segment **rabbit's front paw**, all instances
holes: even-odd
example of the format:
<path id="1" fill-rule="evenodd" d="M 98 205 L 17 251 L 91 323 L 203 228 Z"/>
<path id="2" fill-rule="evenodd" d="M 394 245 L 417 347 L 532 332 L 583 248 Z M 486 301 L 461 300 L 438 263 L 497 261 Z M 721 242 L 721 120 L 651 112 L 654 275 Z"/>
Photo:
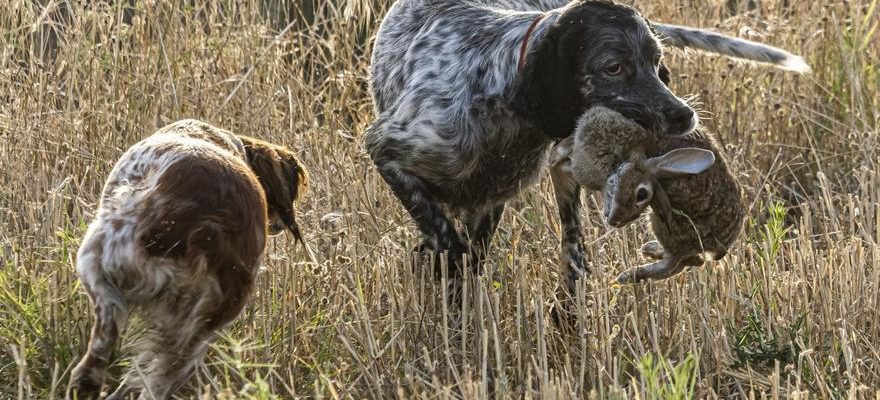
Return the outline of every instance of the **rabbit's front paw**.
<path id="1" fill-rule="evenodd" d="M 648 258 L 661 260 L 664 256 L 664 249 L 660 243 L 656 240 L 652 240 L 643 244 L 640 249 L 641 254 Z"/>

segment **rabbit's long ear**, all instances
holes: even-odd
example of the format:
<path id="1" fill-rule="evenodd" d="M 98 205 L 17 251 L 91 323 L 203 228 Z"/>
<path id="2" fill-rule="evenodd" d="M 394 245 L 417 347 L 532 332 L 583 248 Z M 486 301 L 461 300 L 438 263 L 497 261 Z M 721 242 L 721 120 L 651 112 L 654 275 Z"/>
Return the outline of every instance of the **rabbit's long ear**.
<path id="1" fill-rule="evenodd" d="M 651 203 L 651 206 L 655 214 L 659 215 L 662 221 L 666 224 L 667 230 L 671 230 L 672 219 L 675 212 L 667 195 L 664 188 L 657 182 L 654 183 L 654 192 Z"/>
<path id="2" fill-rule="evenodd" d="M 551 167 L 556 167 L 561 166 L 565 168 L 567 167 L 563 163 L 568 164 L 567 169 L 570 171 L 571 158 L 574 144 L 574 134 L 562 140 L 553 147 L 549 159 L 549 163 Z"/>
<path id="3" fill-rule="evenodd" d="M 715 156 L 713 152 L 709 150 L 697 148 L 680 148 L 670 151 L 663 155 L 647 159 L 643 163 L 644 167 L 653 175 L 658 178 L 668 178 L 677 176 L 698 174 L 704 172 L 714 164 L 715 160 Z"/>

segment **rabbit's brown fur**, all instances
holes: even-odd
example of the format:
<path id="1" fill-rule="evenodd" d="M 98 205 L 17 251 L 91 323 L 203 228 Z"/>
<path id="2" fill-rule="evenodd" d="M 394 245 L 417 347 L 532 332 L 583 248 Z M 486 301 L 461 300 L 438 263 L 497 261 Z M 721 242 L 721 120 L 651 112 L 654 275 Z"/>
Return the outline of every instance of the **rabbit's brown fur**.
<path id="1" fill-rule="evenodd" d="M 660 247 L 650 242 L 643 246 L 643 253 L 662 260 L 623 273 L 618 278 L 619 282 L 638 282 L 644 279 L 662 278 L 676 274 L 686 266 L 698 266 L 704 263 L 697 255 L 709 254 L 714 261 L 724 257 L 729 249 L 739 236 L 745 214 L 740 189 L 720 153 L 713 137 L 703 131 L 695 131 L 692 135 L 675 138 L 661 138 L 655 147 L 645 154 L 649 157 L 659 156 L 673 149 L 688 147 L 707 149 L 715 154 L 715 163 L 703 173 L 658 180 L 659 184 L 651 204 L 653 212 L 650 217 L 653 231 Z"/>
<path id="2" fill-rule="evenodd" d="M 598 106 L 592 108 L 577 121 L 576 133 L 561 141 L 555 148 L 550 157 L 550 165 L 561 166 L 573 175 L 580 185 L 590 190 L 602 190 L 605 186 L 606 180 L 624 160 L 629 159 L 632 154 L 642 152 L 641 146 L 649 139 L 650 134 L 634 122 L 605 107 Z"/>

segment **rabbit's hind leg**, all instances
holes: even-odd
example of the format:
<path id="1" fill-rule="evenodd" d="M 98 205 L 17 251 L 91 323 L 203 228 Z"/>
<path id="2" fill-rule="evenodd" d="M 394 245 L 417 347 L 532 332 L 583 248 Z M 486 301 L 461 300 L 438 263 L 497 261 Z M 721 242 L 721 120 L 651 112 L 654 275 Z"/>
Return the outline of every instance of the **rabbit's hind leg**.
<path id="1" fill-rule="evenodd" d="M 661 259 L 661 260 L 635 268 L 626 271 L 617 276 L 616 282 L 620 284 L 635 284 L 648 279 L 656 279 L 668 275 L 668 273 L 674 266 L 670 264 L 671 259 Z"/>
<path id="2" fill-rule="evenodd" d="M 634 284 L 650 279 L 655 280 L 667 278 L 675 275 L 681 272 L 686 266 L 698 266 L 703 264 L 702 259 L 698 256 L 694 255 L 684 256 L 672 256 L 666 255 L 661 260 L 626 271 L 620 274 L 616 279 L 617 283 L 624 284 L 630 283 Z"/>

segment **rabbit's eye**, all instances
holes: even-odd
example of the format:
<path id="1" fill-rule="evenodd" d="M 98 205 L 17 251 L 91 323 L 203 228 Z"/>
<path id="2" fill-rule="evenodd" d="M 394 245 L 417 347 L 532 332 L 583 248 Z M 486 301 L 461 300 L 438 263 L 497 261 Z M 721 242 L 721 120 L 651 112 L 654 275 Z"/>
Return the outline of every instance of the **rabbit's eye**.
<path id="1" fill-rule="evenodd" d="M 642 203 L 648 199 L 649 193 L 647 189 L 643 187 L 639 188 L 638 189 L 636 195 L 636 200 L 638 203 Z"/>

